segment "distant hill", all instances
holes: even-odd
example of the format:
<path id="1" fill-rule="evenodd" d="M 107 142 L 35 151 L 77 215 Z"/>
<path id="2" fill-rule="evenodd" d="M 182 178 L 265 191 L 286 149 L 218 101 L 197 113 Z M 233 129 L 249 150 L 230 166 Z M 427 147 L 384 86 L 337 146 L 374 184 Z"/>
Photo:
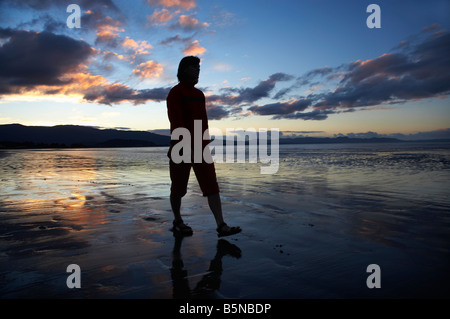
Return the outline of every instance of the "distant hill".
<path id="1" fill-rule="evenodd" d="M 85 126 L 69 125 L 60 125 L 51 127 L 37 126 L 26 126 L 19 124 L 10 124 L 6 125 L 0 125 L 0 148 L 17 148 L 50 147 L 131 147 L 154 146 L 168 146 L 170 142 L 170 137 L 156 134 L 144 131 L 127 131 L 111 129 L 99 129 Z"/>
<path id="2" fill-rule="evenodd" d="M 338 137 L 306 137 L 288 138 L 284 138 L 280 139 L 280 144 L 318 144 L 341 143 L 385 143 L 402 142 L 401 140 L 394 138 L 384 138 L 380 137 L 366 138 L 352 138 L 344 136 Z"/>
<path id="3" fill-rule="evenodd" d="M 86 126 L 68 125 L 62 125 L 50 127 L 40 126 L 26 126 L 19 124 L 8 124 L 6 125 L 0 125 L 0 148 L 66 148 L 103 147 L 137 147 L 168 146 L 170 143 L 170 136 L 161 135 L 145 131 L 128 131 L 113 129 L 100 129 Z M 341 136 L 337 137 L 310 137 L 280 138 L 279 144 L 320 144 L 343 143 L 386 143 L 409 142 L 401 139 L 376 137 L 372 138 L 359 138 Z M 446 140 L 427 140 L 422 142 L 450 142 L 447 138 Z M 226 139 L 223 139 L 223 143 L 226 144 Z M 266 141 L 270 144 L 270 138 Z"/>

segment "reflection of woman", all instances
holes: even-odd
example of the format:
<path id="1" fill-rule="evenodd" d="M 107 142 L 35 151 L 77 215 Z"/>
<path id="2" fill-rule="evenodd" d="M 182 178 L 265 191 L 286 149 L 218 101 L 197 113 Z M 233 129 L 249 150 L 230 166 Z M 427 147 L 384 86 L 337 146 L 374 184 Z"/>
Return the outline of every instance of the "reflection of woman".
<path id="1" fill-rule="evenodd" d="M 173 258 L 171 271 L 171 275 L 173 286 L 173 299 L 196 298 L 204 299 L 209 298 L 214 298 L 214 292 L 220 288 L 222 269 L 222 258 L 226 255 L 231 255 L 232 257 L 239 258 L 241 257 L 241 250 L 236 246 L 223 239 L 218 240 L 217 247 L 217 251 L 215 256 L 211 261 L 208 271 L 192 291 L 189 287 L 189 282 L 187 278 L 188 274 L 184 267 L 180 250 L 183 237 L 179 236 L 175 236 L 175 244 L 173 252 Z"/>
<path id="2" fill-rule="evenodd" d="M 169 150 L 170 164 L 171 190 L 170 198 L 173 214 L 174 212 L 173 231 L 183 235 L 192 235 L 192 228 L 184 224 L 180 211 L 182 198 L 186 193 L 191 168 L 193 168 L 199 184 L 204 196 L 208 197 L 208 204 L 215 218 L 217 226 L 217 231 L 219 236 L 227 236 L 241 232 L 241 227 L 229 227 L 224 221 L 222 213 L 222 207 L 219 192 L 219 188 L 216 177 L 214 163 L 207 163 L 204 159 L 199 163 L 184 162 L 176 163 L 172 160 L 171 152 L 176 143 L 173 139 Z M 202 125 L 201 133 L 203 141 L 203 134 L 208 128 L 208 121 L 206 112 L 205 99 L 203 92 L 194 87 L 198 82 L 200 70 L 200 61 L 199 57 L 189 56 L 182 59 L 180 62 L 177 76 L 180 83 L 171 89 L 167 98 L 167 104 L 168 112 L 171 128 L 171 132 L 178 128 L 187 128 L 192 136 L 194 136 L 194 120 L 200 120 Z M 202 149 L 207 145 L 209 141 L 204 141 Z"/>

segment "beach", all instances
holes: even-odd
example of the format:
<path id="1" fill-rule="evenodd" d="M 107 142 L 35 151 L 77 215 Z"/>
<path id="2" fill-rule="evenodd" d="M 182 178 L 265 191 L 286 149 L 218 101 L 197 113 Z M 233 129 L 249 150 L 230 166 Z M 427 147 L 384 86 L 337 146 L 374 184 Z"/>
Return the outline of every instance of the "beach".
<path id="1" fill-rule="evenodd" d="M 450 146 L 445 143 L 389 143 L 391 144 L 281 145 L 279 169 L 276 174 L 260 174 L 261 163 L 217 163 L 216 167 L 225 218 L 229 224 L 242 226 L 242 233 L 219 239 L 213 217 L 192 172 L 187 195 L 182 200 L 183 219 L 195 230 L 192 237 L 176 238 L 170 230 L 173 218 L 169 200 L 170 182 L 166 147 L 97 149 L 0 150 L 1 185 L 0 204 L 0 295 L 1 299 L 22 298 L 121 298 L 158 299 L 185 298 L 287 299 L 382 298 L 450 298 L 450 198 L 448 189 L 450 177 Z M 69 288 L 67 266 L 77 264 L 81 270 L 81 288 Z M 369 288 L 367 266 L 379 265 L 381 288 Z"/>

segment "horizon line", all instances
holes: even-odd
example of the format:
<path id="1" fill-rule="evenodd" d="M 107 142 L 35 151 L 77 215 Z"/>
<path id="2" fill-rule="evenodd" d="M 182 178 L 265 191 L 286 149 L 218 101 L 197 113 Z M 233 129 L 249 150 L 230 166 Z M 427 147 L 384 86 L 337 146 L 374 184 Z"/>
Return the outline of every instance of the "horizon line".
<path id="1" fill-rule="evenodd" d="M 407 134 L 403 133 L 380 133 L 371 131 L 354 133 L 339 133 L 317 136 L 303 135 L 306 134 L 315 134 L 326 133 L 326 131 L 307 131 L 279 130 L 280 134 L 280 138 L 286 139 L 305 138 L 336 138 L 343 137 L 359 139 L 390 138 L 409 141 L 413 140 L 417 141 L 424 140 L 445 140 L 450 139 L 450 127 L 447 128 L 437 129 L 436 130 L 411 133 Z M 47 128 L 62 126 L 69 126 L 84 127 L 102 130 L 130 131 L 139 132 L 146 132 L 156 134 L 162 136 L 170 136 L 170 129 L 150 129 L 146 130 L 142 129 L 134 129 L 126 127 L 106 127 L 90 125 L 70 124 L 37 125 L 29 125 L 18 123 L 9 123 L 5 124 L 0 124 L 0 126 L 13 125 L 18 125 L 26 127 L 49 127 Z M 239 129 L 233 129 L 232 135 L 221 135 L 222 137 L 227 136 L 236 136 L 241 133 L 245 134 L 246 130 L 240 127 Z M 159 131 L 165 132 L 166 134 L 157 133 Z M 440 134 L 442 136 L 431 136 Z M 430 135 L 427 137 L 422 135 Z"/>

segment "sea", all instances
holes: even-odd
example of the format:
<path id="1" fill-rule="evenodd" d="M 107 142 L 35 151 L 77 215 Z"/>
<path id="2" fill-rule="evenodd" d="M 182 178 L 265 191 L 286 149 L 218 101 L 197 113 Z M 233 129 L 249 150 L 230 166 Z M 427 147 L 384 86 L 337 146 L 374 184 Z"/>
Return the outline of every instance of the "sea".
<path id="1" fill-rule="evenodd" d="M 230 224 L 240 224 L 244 232 L 227 241 L 242 250 L 242 258 L 224 259 L 221 287 L 214 290 L 215 298 L 357 298 L 449 297 L 450 271 L 450 144 L 441 142 L 399 142 L 386 143 L 279 145 L 279 168 L 275 174 L 261 174 L 261 166 L 269 164 L 225 162 L 215 164 L 224 212 Z M 173 243 L 169 229 L 172 219 L 169 203 L 170 183 L 166 146 L 142 148 L 113 148 L 0 150 L 0 298 L 64 297 L 172 298 Z M 185 241 L 184 265 L 191 268 L 191 281 L 200 282 L 201 277 L 212 272 L 207 267 L 216 249 L 215 225 L 192 172 L 187 195 L 183 202 L 182 213 L 197 233 Z M 76 292 L 66 287 L 67 272 L 61 266 L 76 262 L 85 273 L 83 287 Z M 381 269 L 381 287 L 369 288 L 369 266 L 375 264 Z"/>

